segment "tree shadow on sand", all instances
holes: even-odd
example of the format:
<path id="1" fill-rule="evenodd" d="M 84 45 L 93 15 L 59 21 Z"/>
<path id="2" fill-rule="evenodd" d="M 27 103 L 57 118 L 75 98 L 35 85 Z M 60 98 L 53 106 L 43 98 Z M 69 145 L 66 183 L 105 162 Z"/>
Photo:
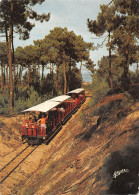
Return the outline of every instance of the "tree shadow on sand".
<path id="1" fill-rule="evenodd" d="M 75 139 L 80 139 L 85 141 L 89 141 L 96 130 L 98 126 L 97 124 L 92 126 L 90 126 L 92 127 L 88 129 L 90 130 L 85 130 L 85 131 L 75 136 Z"/>
<path id="2" fill-rule="evenodd" d="M 123 194 L 121 195 L 130 194 L 137 194 L 138 192 L 138 188 L 139 180 L 138 176 L 139 172 L 139 149 L 138 145 L 139 141 L 139 136 L 137 132 L 138 126 L 139 121 L 135 121 L 131 128 L 135 130 L 135 134 L 132 138 L 133 140 L 133 144 L 131 145 L 126 146 L 122 151 L 115 151 L 111 153 L 109 157 L 105 159 L 103 166 L 102 168 L 101 166 L 101 170 L 98 175 L 98 176 L 103 182 L 103 184 L 107 186 L 107 190 L 102 192 L 101 194 Z"/>

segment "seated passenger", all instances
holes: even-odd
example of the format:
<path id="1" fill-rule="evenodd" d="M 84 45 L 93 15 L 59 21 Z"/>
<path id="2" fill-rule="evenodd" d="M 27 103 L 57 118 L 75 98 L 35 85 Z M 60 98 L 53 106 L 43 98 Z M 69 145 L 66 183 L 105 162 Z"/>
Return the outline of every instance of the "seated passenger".
<path id="1" fill-rule="evenodd" d="M 83 95 L 81 94 L 80 93 L 79 97 L 82 102 L 83 99 Z"/>
<path id="2" fill-rule="evenodd" d="M 65 112 L 65 110 L 62 106 L 60 109 L 61 112 Z"/>
<path id="3" fill-rule="evenodd" d="M 28 123 L 27 119 L 24 119 L 23 127 L 27 127 L 26 128 L 28 127 Z"/>
<path id="4" fill-rule="evenodd" d="M 65 110 L 62 106 L 60 109 L 61 116 L 64 117 L 65 111 Z"/>
<path id="5" fill-rule="evenodd" d="M 29 119 L 29 124 L 32 125 L 33 123 L 33 121 L 31 117 Z"/>

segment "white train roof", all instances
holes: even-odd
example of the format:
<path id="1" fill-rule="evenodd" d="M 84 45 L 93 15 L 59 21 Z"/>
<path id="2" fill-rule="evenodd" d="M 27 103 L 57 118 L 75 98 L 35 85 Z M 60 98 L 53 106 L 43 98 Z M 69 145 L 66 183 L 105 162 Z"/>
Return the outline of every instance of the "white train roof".
<path id="1" fill-rule="evenodd" d="M 74 90 L 73 90 L 69 92 L 68 93 L 68 94 L 73 93 L 79 93 L 85 90 L 83 88 L 79 88 Z"/>
<path id="2" fill-rule="evenodd" d="M 28 109 L 21 111 L 24 112 L 38 111 L 40 112 L 47 112 L 53 108 L 57 106 L 62 102 L 70 98 L 70 96 L 66 95 L 60 95 L 62 96 L 58 96 L 54 98 L 53 98 L 42 103 L 32 107 Z"/>
<path id="3" fill-rule="evenodd" d="M 42 103 L 32 107 L 28 109 L 21 111 L 24 112 L 39 111 L 40 112 L 47 112 L 61 103 L 62 102 L 50 101 L 52 100 L 48 100 Z"/>
<path id="4" fill-rule="evenodd" d="M 51 101 L 62 102 L 70 98 L 70 96 L 66 95 L 60 95 L 62 96 L 58 96 L 56 97 L 51 99 Z"/>

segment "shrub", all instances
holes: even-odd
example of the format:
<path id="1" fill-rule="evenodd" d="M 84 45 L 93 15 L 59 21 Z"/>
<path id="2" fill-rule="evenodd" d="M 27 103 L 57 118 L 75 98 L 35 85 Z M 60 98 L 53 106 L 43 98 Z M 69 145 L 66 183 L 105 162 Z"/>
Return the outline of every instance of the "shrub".
<path id="1" fill-rule="evenodd" d="M 24 91 L 20 90 L 20 93 L 26 95 L 24 96 L 19 97 L 16 101 L 15 99 L 15 103 L 13 111 L 14 113 L 18 113 L 25 109 L 35 105 L 41 102 L 41 97 L 39 97 L 39 94 L 35 91 L 33 87 L 28 88 L 24 89 L 22 90 Z M 26 96 L 26 100 L 25 98 Z"/>
<path id="2" fill-rule="evenodd" d="M 9 101 L 9 90 L 3 90 L 5 91 L 0 91 L 0 108 L 5 108 L 7 105 Z"/>
<path id="3" fill-rule="evenodd" d="M 138 71 L 134 72 L 131 72 L 130 70 L 130 80 L 131 84 L 138 83 L 139 83 L 139 72 Z"/>
<path id="4" fill-rule="evenodd" d="M 27 86 L 23 87 L 15 88 L 14 95 L 14 103 L 13 114 L 17 114 L 21 112 L 23 110 L 38 104 L 49 99 L 53 97 L 51 93 L 45 94 L 40 96 L 38 92 L 33 88 L 35 87 L 30 86 L 31 87 Z M 4 90 L 6 91 L 0 91 L 0 114 L 3 115 L 8 115 L 9 113 L 9 90 Z"/>
<path id="5" fill-rule="evenodd" d="M 92 105 L 94 105 L 96 103 L 105 96 L 110 89 L 107 82 L 106 82 L 105 78 L 101 80 L 100 81 L 97 77 L 96 80 L 95 78 L 92 84 L 93 85 L 92 88 L 92 92 L 93 96 Z"/>
<path id="6" fill-rule="evenodd" d="M 120 108 L 125 108 L 125 109 L 130 107 L 134 102 L 134 100 L 131 94 L 127 91 L 124 92 L 124 97 L 121 102 L 120 106 L 122 107 Z"/>
<path id="7" fill-rule="evenodd" d="M 8 107 L 6 108 L 1 108 L 0 111 L 0 115 L 8 115 L 9 113 L 9 108 Z"/>
<path id="8" fill-rule="evenodd" d="M 129 109 L 134 102 L 134 101 L 131 95 L 126 91 L 124 94 L 124 96 L 122 100 L 117 100 L 110 102 L 109 103 L 98 108 L 94 110 L 90 113 L 90 116 L 94 116 L 97 115 L 101 116 L 101 122 L 103 122 L 107 120 L 111 119 L 112 122 L 116 121 L 118 116 L 119 119 L 120 118 L 122 117 L 119 117 L 119 113 L 122 116 L 126 116 L 130 110 L 131 109 Z"/>
<path id="9" fill-rule="evenodd" d="M 9 112 L 8 106 L 9 102 L 9 90 L 3 90 L 5 91 L 0 91 L 0 115 L 7 115 Z"/>

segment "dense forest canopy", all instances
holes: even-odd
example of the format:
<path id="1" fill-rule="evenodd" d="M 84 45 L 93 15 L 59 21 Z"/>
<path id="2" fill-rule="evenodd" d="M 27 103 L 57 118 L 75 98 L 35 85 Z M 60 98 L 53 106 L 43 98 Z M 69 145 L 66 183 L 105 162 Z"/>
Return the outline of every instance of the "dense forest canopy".
<path id="1" fill-rule="evenodd" d="M 35 24 L 30 21 L 36 20 L 42 22 L 49 22 L 50 17 L 50 13 L 46 14 L 39 14 L 32 8 L 37 4 L 42 4 L 45 0 L 26 0 L 22 1 L 10 0 L 4 0 L 0 2 L 0 34 L 5 37 L 5 42 L 0 42 L 0 89 L 0 113 L 5 113 L 14 112 L 18 112 L 25 108 L 54 96 L 61 94 L 65 94 L 70 90 L 81 87 L 82 83 L 82 78 L 81 71 L 83 64 L 93 75 L 92 85 L 98 84 L 113 89 L 116 87 L 123 87 L 124 90 L 128 90 L 130 84 L 137 82 L 138 74 L 138 61 L 139 57 L 138 52 L 138 6 L 139 2 L 136 0 L 113 0 L 107 5 L 101 5 L 98 15 L 96 20 L 92 19 L 87 19 L 87 28 L 89 32 L 101 38 L 102 36 L 106 35 L 103 42 L 107 39 L 106 46 L 109 52 L 109 56 L 103 56 L 101 60 L 98 61 L 98 67 L 97 69 L 90 55 L 90 51 L 94 52 L 95 48 L 94 43 L 84 41 L 82 35 L 76 35 L 74 31 L 70 31 L 66 28 L 56 27 L 49 32 L 42 40 L 34 40 L 34 44 L 23 47 L 18 47 L 14 50 L 14 34 L 19 34 L 20 38 L 25 40 L 29 38 L 30 32 L 35 25 Z M 136 66 L 136 72 L 132 73 L 129 69 L 130 66 Z M 45 73 L 46 69 L 50 72 L 46 75 Z"/>

